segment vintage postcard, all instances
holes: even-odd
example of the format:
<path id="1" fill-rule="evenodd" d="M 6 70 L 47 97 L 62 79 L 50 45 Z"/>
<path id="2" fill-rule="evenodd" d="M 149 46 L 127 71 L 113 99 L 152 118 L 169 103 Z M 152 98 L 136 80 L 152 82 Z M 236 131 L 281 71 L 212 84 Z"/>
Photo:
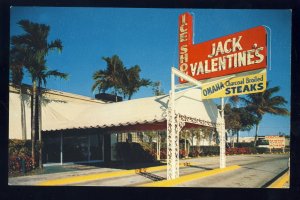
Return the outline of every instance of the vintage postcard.
<path id="1" fill-rule="evenodd" d="M 81 7 L 34 7 L 11 6 L 10 11 L 9 107 L 9 142 L 8 185 L 53 186 L 89 186 L 239 188 L 289 188 L 291 99 L 291 43 L 292 11 L 288 9 L 197 9 Z"/>

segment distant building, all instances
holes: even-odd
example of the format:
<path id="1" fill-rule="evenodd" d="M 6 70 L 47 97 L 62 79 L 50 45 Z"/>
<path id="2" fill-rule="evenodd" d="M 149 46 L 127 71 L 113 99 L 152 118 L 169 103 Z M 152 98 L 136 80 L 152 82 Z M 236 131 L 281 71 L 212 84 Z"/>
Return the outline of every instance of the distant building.
<path id="1" fill-rule="evenodd" d="M 273 135 L 270 135 L 266 136 L 258 136 L 258 141 L 259 139 L 268 141 L 268 144 L 270 148 L 276 148 L 289 147 L 290 145 L 290 137 L 284 136 Z M 249 143 L 254 142 L 255 138 L 254 136 L 250 137 L 239 137 L 239 143 Z M 237 141 L 237 139 L 235 135 L 234 137 L 228 138 L 227 142 L 232 142 L 236 143 Z"/>
<path id="2" fill-rule="evenodd" d="M 254 142 L 255 138 L 256 137 L 239 137 L 239 142 L 242 143 L 249 143 Z M 231 141 L 232 141 L 236 143 L 237 142 L 237 138 L 238 137 L 235 136 L 231 137 L 229 140 L 228 138 L 228 142 Z"/>

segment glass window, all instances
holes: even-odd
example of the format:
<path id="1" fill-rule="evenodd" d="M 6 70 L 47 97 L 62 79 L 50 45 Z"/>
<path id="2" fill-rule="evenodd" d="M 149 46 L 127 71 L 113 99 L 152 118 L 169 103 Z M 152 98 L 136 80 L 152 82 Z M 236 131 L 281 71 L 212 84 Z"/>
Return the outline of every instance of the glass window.
<path id="1" fill-rule="evenodd" d="M 84 134 L 75 132 L 73 133 L 68 133 L 63 136 L 63 162 L 83 162 L 91 160 L 103 160 L 104 153 L 103 138 L 103 134 Z M 44 143 L 43 159 L 43 163 L 61 163 L 60 157 L 61 149 L 61 134 L 48 134 L 43 137 Z"/>
<path id="2" fill-rule="evenodd" d="M 97 134 L 93 134 L 95 135 L 90 135 L 90 160 L 103 160 L 103 135 Z"/>
<path id="3" fill-rule="evenodd" d="M 88 151 L 88 136 L 77 135 L 73 136 L 68 135 L 63 137 L 63 162 L 71 162 L 88 161 L 89 152 Z"/>
<path id="4" fill-rule="evenodd" d="M 60 142 L 61 138 L 60 134 L 47 134 L 43 135 L 43 163 L 56 163 L 60 162 Z"/>

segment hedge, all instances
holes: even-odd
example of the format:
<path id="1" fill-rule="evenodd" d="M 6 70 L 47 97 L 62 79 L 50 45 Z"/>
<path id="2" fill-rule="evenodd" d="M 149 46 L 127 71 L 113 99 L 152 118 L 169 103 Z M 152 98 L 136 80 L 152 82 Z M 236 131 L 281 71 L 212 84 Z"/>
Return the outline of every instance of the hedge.
<path id="1" fill-rule="evenodd" d="M 189 157 L 205 156 L 218 155 L 219 155 L 219 146 L 201 146 L 199 147 L 195 146 L 191 146 L 190 149 Z"/>
<path id="2" fill-rule="evenodd" d="M 8 172 L 9 174 L 18 173 L 23 173 L 31 171 L 35 167 L 39 161 L 39 157 L 37 154 L 36 158 L 36 162 L 34 167 L 34 165 L 32 160 L 31 151 L 31 140 L 24 140 L 10 139 L 9 142 L 9 149 Z M 39 143 L 37 140 L 37 150 L 39 147 Z"/>
<path id="3" fill-rule="evenodd" d="M 160 159 L 167 159 L 167 148 L 161 148 L 160 151 Z M 186 153 L 184 149 L 180 149 L 179 152 L 179 158 L 183 158 L 186 157 Z M 156 150 L 152 149 L 151 154 L 152 154 L 155 159 L 156 157 L 156 153 L 157 155 L 156 149 L 154 149 Z"/>
<path id="4" fill-rule="evenodd" d="M 27 156 L 31 157 L 31 140 L 22 140 L 12 139 L 10 140 L 9 141 L 9 156 L 17 155 L 20 156 Z"/>
<path id="5" fill-rule="evenodd" d="M 31 171 L 33 168 L 33 162 L 31 157 L 27 156 L 11 156 L 9 157 L 8 168 L 8 172 L 9 174 L 13 174 L 17 172 L 20 173 L 25 173 Z"/>
<path id="6" fill-rule="evenodd" d="M 238 148 L 247 147 L 251 147 L 249 148 L 254 147 L 254 142 L 246 143 L 247 142 L 241 143 L 243 142 L 239 143 L 235 143 L 234 146 L 234 147 Z"/>
<path id="7" fill-rule="evenodd" d="M 270 153 L 270 149 L 269 148 L 257 147 L 249 146 L 251 147 L 242 147 L 226 148 L 226 155 L 243 154 L 255 154 Z M 219 146 L 199 146 L 201 147 L 192 146 L 190 149 L 189 157 L 205 156 L 218 155 L 220 154 Z M 282 149 L 272 149 L 271 152 L 273 153 L 282 152 Z M 285 151 L 288 152 L 288 150 Z"/>
<path id="8" fill-rule="evenodd" d="M 152 149 L 149 144 L 143 143 L 132 143 L 124 142 L 120 142 L 116 144 L 116 156 L 118 160 L 122 160 L 128 162 L 143 162 L 154 161 L 156 158 Z"/>

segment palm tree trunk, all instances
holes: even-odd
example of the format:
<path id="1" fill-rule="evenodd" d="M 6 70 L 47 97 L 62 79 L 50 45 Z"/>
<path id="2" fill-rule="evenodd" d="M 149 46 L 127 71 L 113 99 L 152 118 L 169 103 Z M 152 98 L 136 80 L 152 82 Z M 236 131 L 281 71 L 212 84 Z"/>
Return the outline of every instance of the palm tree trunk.
<path id="1" fill-rule="evenodd" d="M 234 149 L 235 145 L 234 138 L 234 134 L 232 130 L 231 129 L 232 142 L 232 146 Z"/>
<path id="2" fill-rule="evenodd" d="M 35 168 L 36 160 L 35 156 L 36 138 L 36 89 L 37 89 L 36 85 L 36 81 L 33 81 L 32 92 L 32 103 L 31 101 L 32 106 L 31 115 L 31 132 L 32 150 L 32 154 L 33 168 Z"/>
<path id="3" fill-rule="evenodd" d="M 26 128 L 26 119 L 25 106 L 23 98 L 22 86 L 20 83 L 20 88 L 19 93 L 20 97 L 21 109 L 21 118 L 22 134 L 22 139 L 25 140 L 27 139 Z"/>
<path id="4" fill-rule="evenodd" d="M 192 142 L 192 147 L 194 144 L 194 134 L 192 132 L 192 140 L 191 138 Z"/>
<path id="5" fill-rule="evenodd" d="M 237 137 L 237 143 L 239 143 L 239 130 L 236 131 Z"/>
<path id="6" fill-rule="evenodd" d="M 184 143 L 185 141 L 184 145 L 185 153 L 185 157 L 187 157 L 187 150 L 186 137 L 186 133 L 185 131 Z"/>
<path id="7" fill-rule="evenodd" d="M 196 135 L 198 136 L 197 139 L 196 143 L 197 149 L 199 153 L 199 157 L 201 152 L 199 151 L 201 150 L 200 147 L 200 140 L 201 136 L 200 133 L 198 133 L 200 132 L 196 133 L 200 135 Z"/>
<path id="8" fill-rule="evenodd" d="M 114 93 L 115 95 L 115 102 L 117 102 L 117 91 L 115 89 Z"/>
<path id="9" fill-rule="evenodd" d="M 160 136 L 158 131 L 157 134 L 157 160 L 160 160 Z"/>
<path id="10" fill-rule="evenodd" d="M 41 88 L 41 84 L 39 83 L 37 98 L 38 118 L 38 127 L 39 143 L 40 143 L 39 146 L 39 168 L 43 169 L 42 160 L 42 136 L 41 132 L 42 122 L 42 112 L 41 107 L 42 107 L 41 103 L 42 99 Z"/>
<path id="11" fill-rule="evenodd" d="M 259 128 L 259 124 L 256 124 L 256 129 L 254 143 L 254 148 L 256 145 L 258 134 Z"/>

